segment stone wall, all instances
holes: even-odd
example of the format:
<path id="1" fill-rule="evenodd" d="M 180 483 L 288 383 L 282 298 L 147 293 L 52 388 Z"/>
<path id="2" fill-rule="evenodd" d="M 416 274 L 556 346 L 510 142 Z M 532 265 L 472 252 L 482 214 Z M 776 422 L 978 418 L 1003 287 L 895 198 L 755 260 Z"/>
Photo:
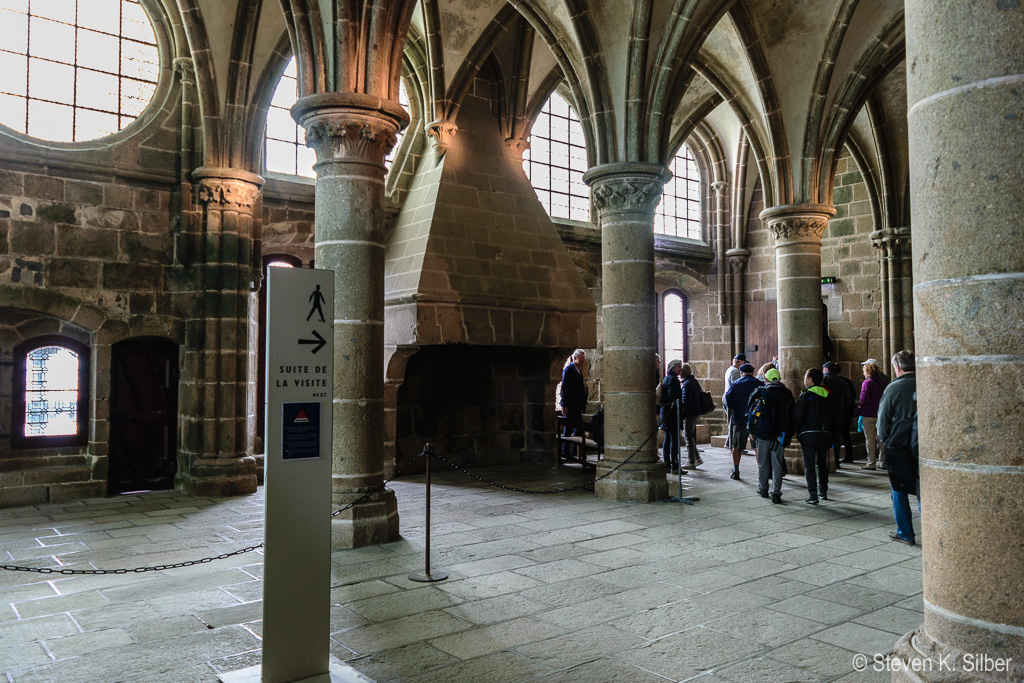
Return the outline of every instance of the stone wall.
<path id="1" fill-rule="evenodd" d="M 837 284 L 822 286 L 823 297 L 828 308 L 829 333 L 834 345 L 833 360 L 842 365 L 842 374 L 852 379 L 857 387 L 863 379 L 860 363 L 870 357 L 882 359 L 880 271 L 877 254 L 869 238 L 870 233 L 878 228 L 874 223 L 867 185 L 847 149 L 837 165 L 833 199 L 837 214 L 830 220 L 822 239 L 822 277 L 837 277 Z"/>

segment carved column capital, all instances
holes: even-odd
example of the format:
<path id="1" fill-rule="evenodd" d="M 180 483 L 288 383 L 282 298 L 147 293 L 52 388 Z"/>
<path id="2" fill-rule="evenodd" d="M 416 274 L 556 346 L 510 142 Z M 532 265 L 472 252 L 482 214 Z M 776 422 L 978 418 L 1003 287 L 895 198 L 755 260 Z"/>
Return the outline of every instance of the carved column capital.
<path id="1" fill-rule="evenodd" d="M 871 232 L 869 237 L 874 247 L 880 250 L 880 258 L 910 258 L 911 233 L 909 227 L 898 227 L 896 228 L 887 228 Z"/>
<path id="2" fill-rule="evenodd" d="M 805 242 L 811 242 L 820 244 L 821 238 L 830 218 L 835 214 L 835 208 L 829 205 L 819 204 L 804 204 L 802 205 L 786 205 L 769 208 L 761 212 L 760 217 L 767 225 L 777 244 L 787 244 Z"/>
<path id="3" fill-rule="evenodd" d="M 737 273 L 742 272 L 751 253 L 748 249 L 729 249 L 725 254 L 732 272 Z"/>
<path id="4" fill-rule="evenodd" d="M 623 212 L 652 213 L 660 200 L 663 186 L 671 176 L 669 171 L 661 164 L 639 163 L 617 163 L 594 167 L 584 174 L 583 179 L 591 188 L 591 194 L 595 207 L 600 211 L 619 211 Z"/>
<path id="5" fill-rule="evenodd" d="M 185 57 L 178 57 L 173 60 L 172 65 L 173 72 L 180 74 L 182 82 L 195 83 L 195 69 L 193 59 Z"/>
<path id="6" fill-rule="evenodd" d="M 252 208 L 262 191 L 263 179 L 257 175 L 232 169 L 202 167 L 193 171 L 192 175 L 198 185 L 194 195 L 207 210 L 236 211 L 240 213 L 251 213 Z"/>
<path id="7" fill-rule="evenodd" d="M 431 139 L 431 146 L 437 159 L 442 158 L 450 145 L 452 140 L 458 132 L 458 126 L 452 122 L 442 120 L 429 123 L 426 127 L 426 133 Z"/>
<path id="8" fill-rule="evenodd" d="M 727 189 L 728 185 L 725 181 L 719 180 L 711 183 L 711 187 L 716 196 L 720 197 L 724 195 Z"/>
<path id="9" fill-rule="evenodd" d="M 335 161 L 352 161 L 376 164 L 383 167 L 385 157 L 397 143 L 397 134 L 409 121 L 408 114 L 396 103 L 373 96 L 356 93 L 322 93 L 301 98 L 292 108 L 292 116 L 306 131 L 306 145 L 315 150 L 318 162 Z"/>

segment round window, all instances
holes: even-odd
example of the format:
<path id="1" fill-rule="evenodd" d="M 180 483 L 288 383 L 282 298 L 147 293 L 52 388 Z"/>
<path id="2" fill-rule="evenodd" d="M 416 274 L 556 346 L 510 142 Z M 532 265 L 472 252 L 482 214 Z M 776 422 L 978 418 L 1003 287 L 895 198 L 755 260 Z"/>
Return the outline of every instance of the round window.
<path id="1" fill-rule="evenodd" d="M 123 129 L 142 113 L 154 95 L 159 73 L 159 56 L 152 23 L 138 0 L 0 0 L 0 22 L 4 35 L 0 48 L 0 123 L 20 133 L 48 141 L 75 142 L 105 137 Z"/>

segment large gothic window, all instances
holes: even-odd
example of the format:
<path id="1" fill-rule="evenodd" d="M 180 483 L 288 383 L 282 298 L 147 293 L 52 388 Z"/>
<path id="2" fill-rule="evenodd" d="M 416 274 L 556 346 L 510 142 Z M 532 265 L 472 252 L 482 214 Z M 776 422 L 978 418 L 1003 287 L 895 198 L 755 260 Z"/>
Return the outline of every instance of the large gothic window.
<path id="1" fill-rule="evenodd" d="M 664 187 L 662 198 L 655 211 L 654 233 L 699 240 L 702 239 L 701 213 L 700 174 L 694 158 L 686 146 L 682 144 L 669 167 L 673 175 Z"/>
<path id="2" fill-rule="evenodd" d="M 15 348 L 15 362 L 13 443 L 16 447 L 25 448 L 85 444 L 87 435 L 86 430 L 88 372 L 88 348 L 70 339 L 55 336 L 35 338 Z"/>
<path id="3" fill-rule="evenodd" d="M 316 160 L 314 150 L 305 146 L 305 133 L 292 119 L 290 110 L 298 98 L 297 75 L 297 63 L 293 56 L 284 72 L 273 95 L 267 117 L 264 166 L 265 170 L 275 173 L 311 178 L 315 178 L 313 167 Z M 404 83 L 400 83 L 399 101 L 404 110 L 409 111 L 410 105 Z M 389 169 L 395 151 L 399 147 L 397 142 L 385 160 L 385 164 Z M 399 133 L 399 143 L 403 133 Z"/>
<path id="4" fill-rule="evenodd" d="M 138 0 L 0 0 L 0 122 L 17 132 L 52 141 L 75 142 L 105 137 L 122 129 L 141 115 L 153 97 L 159 74 L 159 56 L 152 24 Z"/>
<path id="5" fill-rule="evenodd" d="M 668 363 L 672 359 L 686 360 L 686 302 L 683 296 L 675 291 L 669 291 L 664 294 L 662 301 L 662 318 L 664 334 L 664 364 L 666 368 Z"/>
<path id="6" fill-rule="evenodd" d="M 568 219 L 586 222 L 590 220 L 590 192 L 582 177 L 587 169 L 587 159 L 585 135 L 576 114 L 565 99 L 553 92 L 533 125 L 529 141 L 531 146 L 524 154 L 523 167 L 541 202 L 551 217 Z"/>

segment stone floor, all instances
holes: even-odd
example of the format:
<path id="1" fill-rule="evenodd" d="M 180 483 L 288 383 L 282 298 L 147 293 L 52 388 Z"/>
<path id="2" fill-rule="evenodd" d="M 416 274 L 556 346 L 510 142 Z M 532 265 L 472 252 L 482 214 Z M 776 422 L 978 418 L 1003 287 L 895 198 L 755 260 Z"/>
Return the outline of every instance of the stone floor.
<path id="1" fill-rule="evenodd" d="M 432 567 L 449 571 L 450 579 L 436 584 L 411 583 L 406 575 L 423 568 L 424 490 L 421 477 L 395 482 L 403 540 L 389 545 L 333 553 L 331 653 L 374 681 L 578 681 L 586 683 L 668 681 L 882 681 L 892 674 L 872 671 L 875 653 L 887 654 L 898 638 L 922 622 L 920 547 L 891 542 L 886 534 L 894 529 L 886 474 L 845 468 L 833 476 L 829 502 L 808 507 L 796 477 L 785 480 L 783 506 L 756 496 L 753 458 L 744 458 L 743 481 L 728 480 L 729 458 L 725 449 L 707 447 L 704 466 L 686 481 L 686 494 L 702 498 L 693 507 L 677 503 L 631 504 L 599 500 L 586 491 L 549 495 L 517 493 L 487 487 L 459 472 L 435 474 L 432 501 Z M 0 570 L 0 679 L 16 683 L 146 681 L 175 683 L 217 681 L 217 673 L 254 665 L 260 661 L 262 555 L 255 552 L 201 565 L 155 573 L 70 577 Z M 172 491 L 0 510 L 0 564 L 102 568 L 147 566 L 215 555 L 259 542 L 262 534 L 263 490 L 249 497 L 203 500 Z M 585 479 L 578 469 L 521 466 L 481 470 L 481 476 L 523 489 L 577 484 Z M 868 670 L 855 673 L 855 655 L 868 656 Z"/>

